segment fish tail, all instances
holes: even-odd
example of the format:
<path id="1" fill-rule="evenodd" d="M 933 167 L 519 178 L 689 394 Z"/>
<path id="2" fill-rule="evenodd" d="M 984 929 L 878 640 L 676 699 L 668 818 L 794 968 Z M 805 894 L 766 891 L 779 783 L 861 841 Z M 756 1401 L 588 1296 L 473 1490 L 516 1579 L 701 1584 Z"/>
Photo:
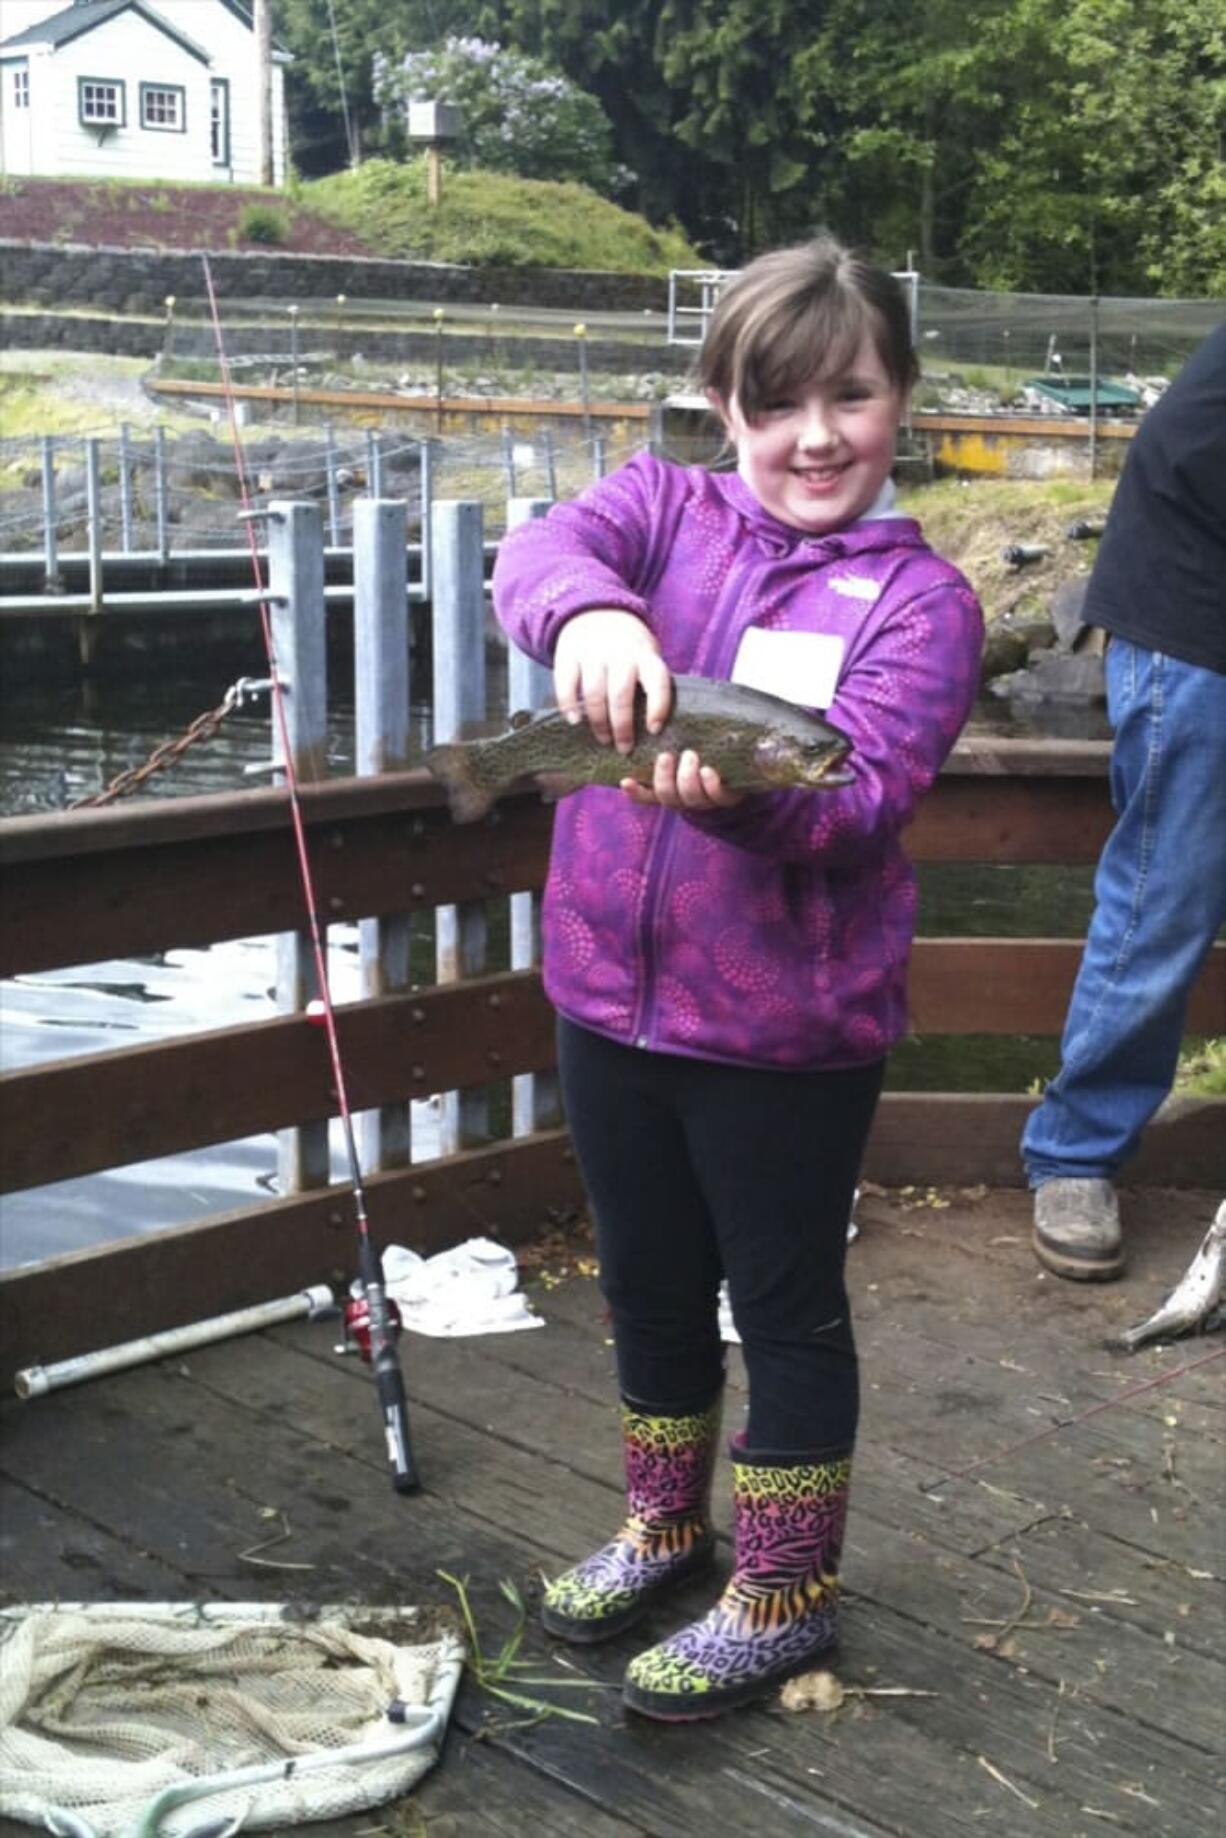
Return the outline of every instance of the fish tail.
<path id="1" fill-rule="evenodd" d="M 424 765 L 447 789 L 450 809 L 453 820 L 458 823 L 475 821 L 487 812 L 493 801 L 490 793 L 476 781 L 473 770 L 473 760 L 470 748 L 462 744 L 445 744 L 433 748 L 424 757 Z"/>

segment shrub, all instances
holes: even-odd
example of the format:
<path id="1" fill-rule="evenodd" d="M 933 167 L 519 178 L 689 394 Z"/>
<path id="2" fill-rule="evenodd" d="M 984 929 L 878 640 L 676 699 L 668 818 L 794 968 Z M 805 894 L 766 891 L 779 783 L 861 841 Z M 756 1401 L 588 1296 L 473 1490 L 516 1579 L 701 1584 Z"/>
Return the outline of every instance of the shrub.
<path id="1" fill-rule="evenodd" d="M 243 240 L 269 246 L 280 246 L 288 239 L 289 225 L 283 213 L 271 206 L 259 202 L 244 206 L 238 221 L 238 236 Z"/>

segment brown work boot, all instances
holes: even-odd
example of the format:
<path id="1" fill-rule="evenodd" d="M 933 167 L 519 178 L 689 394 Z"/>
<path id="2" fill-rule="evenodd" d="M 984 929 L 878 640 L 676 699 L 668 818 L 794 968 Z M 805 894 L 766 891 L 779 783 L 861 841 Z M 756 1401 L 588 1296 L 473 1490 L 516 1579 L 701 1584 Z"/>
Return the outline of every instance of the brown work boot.
<path id="1" fill-rule="evenodd" d="M 1114 1187 L 1106 1179 L 1061 1178 L 1044 1181 L 1035 1189 L 1033 1247 L 1040 1262 L 1060 1277 L 1084 1281 L 1109 1280 L 1121 1274 L 1124 1264 L 1118 1201 Z"/>

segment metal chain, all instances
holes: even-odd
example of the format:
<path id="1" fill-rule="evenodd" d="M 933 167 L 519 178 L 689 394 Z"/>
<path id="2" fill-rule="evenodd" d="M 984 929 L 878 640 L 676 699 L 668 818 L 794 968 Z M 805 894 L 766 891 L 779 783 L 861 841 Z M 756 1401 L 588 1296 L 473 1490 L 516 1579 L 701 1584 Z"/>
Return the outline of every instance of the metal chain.
<path id="1" fill-rule="evenodd" d="M 247 698 L 268 690 L 271 686 L 269 679 L 242 677 L 231 686 L 218 706 L 197 716 L 181 735 L 158 746 L 143 763 L 120 773 L 100 792 L 71 801 L 66 809 L 105 806 L 135 790 L 154 774 L 175 764 L 196 744 L 213 738 L 228 715 L 243 705 Z"/>

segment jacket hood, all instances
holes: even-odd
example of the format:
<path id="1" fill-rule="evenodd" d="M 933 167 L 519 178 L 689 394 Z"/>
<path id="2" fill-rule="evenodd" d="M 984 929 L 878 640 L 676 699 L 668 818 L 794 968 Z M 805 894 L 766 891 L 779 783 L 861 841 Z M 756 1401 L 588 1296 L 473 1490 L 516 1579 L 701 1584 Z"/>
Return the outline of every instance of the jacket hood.
<path id="1" fill-rule="evenodd" d="M 768 556 L 783 557 L 798 549 L 817 561 L 909 547 L 921 552 L 929 550 L 917 519 L 899 513 L 865 518 L 845 528 L 815 537 L 779 520 L 766 511 L 736 471 L 704 474 L 721 498 L 734 510 L 759 549 Z"/>

